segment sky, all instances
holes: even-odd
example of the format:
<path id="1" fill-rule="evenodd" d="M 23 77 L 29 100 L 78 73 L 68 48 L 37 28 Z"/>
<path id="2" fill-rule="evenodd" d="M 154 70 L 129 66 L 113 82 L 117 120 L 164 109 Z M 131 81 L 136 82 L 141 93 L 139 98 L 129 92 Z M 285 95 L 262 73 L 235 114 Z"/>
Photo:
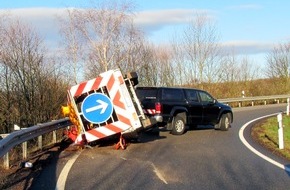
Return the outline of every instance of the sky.
<path id="1" fill-rule="evenodd" d="M 290 42 L 290 0 L 130 0 L 136 4 L 135 12 L 136 16 L 135 23 L 143 29 L 149 40 L 157 44 L 165 44 L 170 42 L 177 31 L 181 30 L 193 17 L 196 12 L 206 12 L 215 23 L 218 32 L 220 36 L 220 42 L 224 45 L 230 45 L 236 54 L 248 56 L 257 64 L 265 64 L 265 56 L 278 44 Z M 81 7 L 90 1 L 78 0 L 0 0 L 0 13 L 8 11 L 26 21 L 38 30 L 48 44 L 54 44 L 59 38 L 56 17 L 60 12 L 69 7 Z"/>

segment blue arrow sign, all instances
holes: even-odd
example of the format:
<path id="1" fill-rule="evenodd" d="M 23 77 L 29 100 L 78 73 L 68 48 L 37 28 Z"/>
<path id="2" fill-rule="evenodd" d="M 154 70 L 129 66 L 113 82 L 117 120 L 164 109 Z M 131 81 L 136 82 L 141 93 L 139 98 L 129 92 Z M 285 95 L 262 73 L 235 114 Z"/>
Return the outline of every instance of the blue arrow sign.
<path id="1" fill-rule="evenodd" d="M 102 123 L 106 121 L 111 117 L 113 110 L 113 106 L 111 101 L 106 95 L 99 93 L 93 93 L 86 97 L 83 102 L 81 108 L 81 110 L 85 119 L 90 122 L 95 124 Z"/>

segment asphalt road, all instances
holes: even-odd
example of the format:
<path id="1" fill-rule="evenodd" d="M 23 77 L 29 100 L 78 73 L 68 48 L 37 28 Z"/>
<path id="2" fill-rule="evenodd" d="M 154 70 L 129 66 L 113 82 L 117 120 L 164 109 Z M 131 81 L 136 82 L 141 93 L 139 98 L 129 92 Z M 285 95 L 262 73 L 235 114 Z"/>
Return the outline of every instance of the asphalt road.
<path id="1" fill-rule="evenodd" d="M 161 131 L 159 135 L 155 134 L 142 134 L 138 143 L 134 142 L 130 143 L 126 150 L 115 150 L 110 142 L 106 142 L 100 143 L 92 149 L 85 149 L 82 151 L 65 151 L 58 155 L 58 158 L 52 163 L 33 181 L 32 189 L 55 189 L 58 183 L 58 190 L 63 188 L 73 190 L 78 189 L 196 189 L 200 190 L 205 189 L 255 189 L 273 189 L 282 190 L 289 189 L 290 185 L 290 174 L 258 156 L 248 149 L 241 141 L 239 137 L 239 131 L 242 126 L 249 121 L 258 117 L 281 111 L 286 109 L 286 105 L 272 105 L 270 106 L 259 106 L 255 107 L 234 109 L 234 122 L 231 129 L 226 132 L 214 130 L 211 126 L 201 126 L 196 129 L 187 131 L 184 135 L 178 136 L 174 136 L 165 131 Z M 250 127 L 245 130 L 245 137 L 249 143 L 259 151 L 285 165 L 290 165 L 290 162 L 284 160 L 264 149 L 251 140 L 250 135 Z"/>

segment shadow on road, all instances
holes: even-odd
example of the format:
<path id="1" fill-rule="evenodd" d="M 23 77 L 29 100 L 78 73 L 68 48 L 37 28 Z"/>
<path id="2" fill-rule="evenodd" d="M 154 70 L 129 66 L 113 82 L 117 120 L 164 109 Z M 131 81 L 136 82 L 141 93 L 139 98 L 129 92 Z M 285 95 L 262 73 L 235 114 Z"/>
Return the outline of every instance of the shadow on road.
<path id="1" fill-rule="evenodd" d="M 285 166 L 285 171 L 288 175 L 290 178 L 290 164 L 286 165 Z"/>
<path id="2" fill-rule="evenodd" d="M 5 182 L 0 184 L 0 189 L 45 189 L 52 186 L 47 186 L 47 184 L 43 184 L 39 183 L 37 179 L 44 173 L 41 173 L 49 168 L 51 174 L 56 175 L 56 164 L 55 164 L 58 159 L 61 152 L 70 144 L 63 142 L 58 144 L 52 148 L 45 150 L 37 155 L 33 156 L 19 164 L 14 170 L 12 167 L 13 172 L 8 175 Z M 50 176 L 50 178 L 45 180 L 51 185 L 56 183 L 56 176 Z M 32 163 L 32 167 L 25 167 L 25 162 L 29 162 Z"/>
<path id="3" fill-rule="evenodd" d="M 140 134 L 138 141 L 138 143 L 144 143 L 151 142 L 153 141 L 168 138 L 165 136 L 160 136 L 160 131 L 162 131 L 162 129 L 152 129 L 154 130 L 146 131 Z"/>
<path id="4" fill-rule="evenodd" d="M 145 143 L 149 142 L 166 138 L 165 136 L 160 136 L 160 130 L 158 129 L 152 129 L 154 130 L 143 131 L 138 134 L 138 136 L 129 138 L 124 138 L 126 139 L 126 143 L 132 144 L 137 143 Z M 118 143 L 120 138 L 120 134 L 116 134 L 96 141 L 89 144 L 93 147 L 98 146 L 98 147 L 102 147 L 113 146 Z"/>
<path id="5" fill-rule="evenodd" d="M 192 130 L 214 130 L 214 126 L 212 125 L 198 125 L 198 126 L 191 128 L 193 127 L 189 128 L 190 132 Z"/>

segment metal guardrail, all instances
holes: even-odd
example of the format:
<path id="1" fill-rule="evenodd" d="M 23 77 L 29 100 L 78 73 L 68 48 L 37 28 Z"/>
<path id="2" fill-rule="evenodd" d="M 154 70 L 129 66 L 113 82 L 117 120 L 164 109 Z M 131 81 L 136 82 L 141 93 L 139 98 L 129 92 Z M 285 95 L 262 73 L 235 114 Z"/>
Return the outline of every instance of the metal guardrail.
<path id="1" fill-rule="evenodd" d="M 218 99 L 219 102 L 226 103 L 230 103 L 239 102 L 237 103 L 246 102 L 263 101 L 271 100 L 286 99 L 290 98 L 290 94 L 288 95 L 279 95 L 267 96 L 263 96 L 247 97 L 234 98 L 222 99 Z M 240 108 L 240 103 L 239 106 Z M 265 103 L 266 105 L 266 102 Z M 253 103 L 252 104 L 253 106 Z"/>
<path id="2" fill-rule="evenodd" d="M 62 119 L 45 123 L 36 125 L 28 128 L 13 132 L 6 137 L 4 139 L 0 140 L 0 157 L 4 156 L 8 151 L 17 145 L 27 141 L 29 140 L 45 134 L 68 126 L 71 125 L 69 118 L 65 118 L 63 119 Z"/>

